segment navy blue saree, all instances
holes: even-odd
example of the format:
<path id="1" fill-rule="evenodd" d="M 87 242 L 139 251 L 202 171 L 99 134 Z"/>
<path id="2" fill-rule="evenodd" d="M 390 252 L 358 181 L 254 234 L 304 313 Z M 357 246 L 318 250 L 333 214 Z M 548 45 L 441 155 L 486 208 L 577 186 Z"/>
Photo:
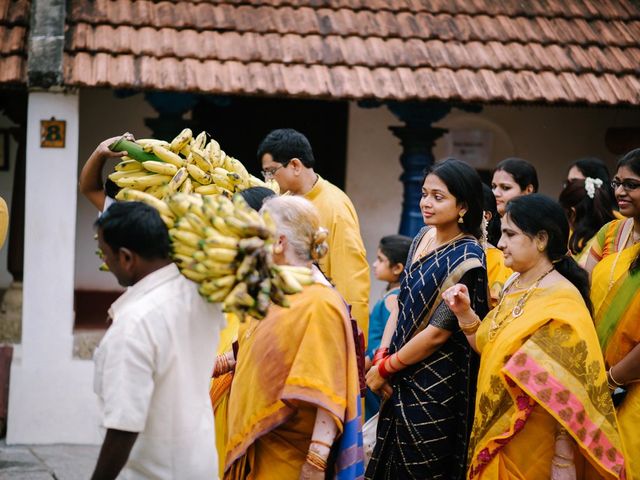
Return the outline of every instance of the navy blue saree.
<path id="1" fill-rule="evenodd" d="M 468 440 L 472 422 L 477 363 L 477 358 L 457 324 L 457 319 L 442 300 L 441 293 L 455 283 L 464 283 L 469 289 L 473 308 L 481 319 L 488 311 L 488 294 L 485 255 L 479 243 L 471 237 L 463 237 L 440 247 L 406 268 L 398 299 L 400 308 L 397 327 L 389 348 L 390 353 L 397 351 L 420 331 L 431 325 L 454 332 L 447 341 L 430 356 L 394 375 L 390 381 L 394 393 L 382 406 L 379 418 L 376 444 L 364 478 L 372 480 L 437 479 L 465 479 Z M 416 248 L 427 229 L 423 229 L 414 240 L 409 256 L 409 262 L 413 257 Z"/>

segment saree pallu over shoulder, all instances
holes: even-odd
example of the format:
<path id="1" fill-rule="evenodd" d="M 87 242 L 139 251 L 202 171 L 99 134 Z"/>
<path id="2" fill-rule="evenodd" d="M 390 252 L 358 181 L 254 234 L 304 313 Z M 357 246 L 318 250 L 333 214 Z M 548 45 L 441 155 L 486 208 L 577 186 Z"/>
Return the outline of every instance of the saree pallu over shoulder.
<path id="1" fill-rule="evenodd" d="M 396 330 L 390 345 L 390 353 L 396 352 L 412 338 L 430 324 L 453 331 L 449 339 L 427 358 L 402 370 L 391 379 L 393 393 L 381 409 L 377 432 L 377 441 L 366 474 L 367 479 L 381 480 L 402 479 L 460 479 L 464 477 L 468 439 L 472 415 L 472 401 L 475 382 L 475 356 L 457 325 L 457 320 L 442 301 L 441 292 L 462 280 L 469 281 L 473 305 L 481 309 L 479 298 L 486 307 L 488 290 L 483 248 L 473 239 L 465 237 L 441 247 L 406 268 L 398 298 L 400 310 Z M 414 241 L 414 246 L 420 239 L 419 235 Z"/>
<path id="2" fill-rule="evenodd" d="M 588 254 L 588 259 L 584 260 L 586 264 L 588 262 L 595 263 L 599 262 L 604 258 L 623 249 L 628 238 L 629 233 L 633 228 L 634 223 L 632 218 L 623 217 L 618 219 L 613 220 L 602 227 L 595 236 Z"/>
<path id="3" fill-rule="evenodd" d="M 319 284 L 306 287 L 302 293 L 290 296 L 290 308 L 271 307 L 266 318 L 255 323 L 240 340 L 236 371 L 229 401 L 229 434 L 226 459 L 226 478 L 289 478 L 290 474 L 278 475 L 276 464 L 258 456 L 272 453 L 287 460 L 283 464 L 289 471 L 302 466 L 311 436 L 316 408 L 323 408 L 331 414 L 338 427 L 338 436 L 331 452 L 336 464 L 330 465 L 337 479 L 351 480 L 362 478 L 364 473 L 359 386 L 354 340 L 351 328 L 342 299 L 333 289 Z M 247 472 L 256 464 L 267 465 L 268 472 L 261 476 L 252 471 L 247 477 Z M 286 427 L 289 421 L 298 422 L 290 428 Z M 260 449 L 253 448 L 259 443 Z"/>
<path id="4" fill-rule="evenodd" d="M 502 325 L 493 339 L 488 340 L 494 312 L 490 312 L 477 333 L 477 342 L 481 355 L 475 415 L 471 440 L 468 479 L 496 478 L 496 466 L 503 449 L 517 436 L 532 446 L 544 442 L 552 442 L 555 436 L 555 428 L 541 437 L 527 439 L 526 425 L 534 408 L 542 408 L 567 430 L 576 442 L 582 455 L 601 477 L 607 479 L 626 478 L 624 456 L 615 413 L 607 385 L 604 364 L 598 348 L 597 339 L 589 313 L 578 291 L 569 285 L 536 289 L 525 305 L 523 314 L 515 320 L 510 315 L 521 294 L 510 294 L 505 299 L 501 315 L 495 319 L 494 325 Z M 527 462 L 537 462 L 536 458 L 529 458 Z"/>

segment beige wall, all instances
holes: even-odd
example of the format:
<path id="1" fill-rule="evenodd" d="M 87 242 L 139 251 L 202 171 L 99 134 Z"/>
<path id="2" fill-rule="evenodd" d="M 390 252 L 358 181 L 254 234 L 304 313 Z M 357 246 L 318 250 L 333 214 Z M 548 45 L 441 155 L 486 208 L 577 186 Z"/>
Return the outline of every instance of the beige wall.
<path id="1" fill-rule="evenodd" d="M 606 129 L 610 127 L 627 126 L 640 127 L 640 109 L 605 109 L 587 108 L 487 106 L 479 114 L 471 114 L 455 110 L 437 125 L 446 128 L 485 128 L 495 132 L 490 168 L 506 156 L 513 155 L 522 157 L 534 163 L 538 170 L 542 192 L 554 197 L 558 195 L 569 164 L 582 156 L 597 156 L 608 162 L 612 169 L 617 156 L 607 150 L 604 140 Z M 346 190 L 357 209 L 369 261 L 373 263 L 377 243 L 382 236 L 397 232 L 401 209 L 402 187 L 398 178 L 401 173 L 399 140 L 388 130 L 388 126 L 401 124 L 386 108 L 364 109 L 352 103 L 350 109 Z M 442 139 L 437 142 L 434 152 L 436 159 L 449 155 Z M 380 282 L 372 281 L 371 301 L 378 300 L 383 287 Z"/>
<path id="2" fill-rule="evenodd" d="M 110 90 L 93 89 L 80 91 L 80 131 L 78 169 L 79 173 L 89 155 L 102 140 L 128 131 L 141 138 L 149 136 L 150 132 L 144 124 L 144 118 L 157 117 L 152 108 L 144 101 L 142 93 L 123 99 L 116 98 Z M 98 271 L 100 261 L 95 254 L 97 246 L 94 238 L 93 224 L 99 212 L 79 193 L 76 232 L 76 289 L 114 290 L 119 288 L 112 274 Z M 114 161 L 105 166 L 105 175 L 113 170 Z"/>

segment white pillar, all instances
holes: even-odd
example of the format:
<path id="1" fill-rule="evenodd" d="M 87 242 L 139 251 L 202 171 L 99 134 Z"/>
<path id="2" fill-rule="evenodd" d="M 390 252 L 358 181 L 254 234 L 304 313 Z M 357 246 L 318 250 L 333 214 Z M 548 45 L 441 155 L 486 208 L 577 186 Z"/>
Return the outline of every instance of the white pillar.
<path id="1" fill-rule="evenodd" d="M 22 334 L 22 344 L 15 349 L 11 372 L 7 443 L 96 443 L 99 439 L 96 399 L 92 389 L 93 362 L 73 359 L 73 307 L 78 157 L 79 97 L 77 93 L 34 92 L 29 94 L 27 129 L 24 270 Z M 40 121 L 53 118 L 66 121 L 66 139 L 64 148 L 42 148 L 40 141 Z"/>

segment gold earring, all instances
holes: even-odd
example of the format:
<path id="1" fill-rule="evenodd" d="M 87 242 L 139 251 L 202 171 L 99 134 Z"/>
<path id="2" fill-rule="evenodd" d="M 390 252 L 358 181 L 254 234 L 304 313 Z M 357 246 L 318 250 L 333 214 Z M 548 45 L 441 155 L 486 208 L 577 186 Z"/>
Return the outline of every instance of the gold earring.
<path id="1" fill-rule="evenodd" d="M 538 244 L 537 245 L 537 249 L 540 253 L 544 252 L 545 249 L 544 245 Z"/>
<path id="2" fill-rule="evenodd" d="M 283 253 L 283 248 L 282 244 L 275 244 L 273 247 L 273 253 L 278 254 L 279 254 Z"/>
<path id="3" fill-rule="evenodd" d="M 458 223 L 461 224 L 465 223 L 464 222 L 464 218 L 463 218 L 466 213 L 467 212 L 460 211 L 458 215 L 459 215 Z"/>

